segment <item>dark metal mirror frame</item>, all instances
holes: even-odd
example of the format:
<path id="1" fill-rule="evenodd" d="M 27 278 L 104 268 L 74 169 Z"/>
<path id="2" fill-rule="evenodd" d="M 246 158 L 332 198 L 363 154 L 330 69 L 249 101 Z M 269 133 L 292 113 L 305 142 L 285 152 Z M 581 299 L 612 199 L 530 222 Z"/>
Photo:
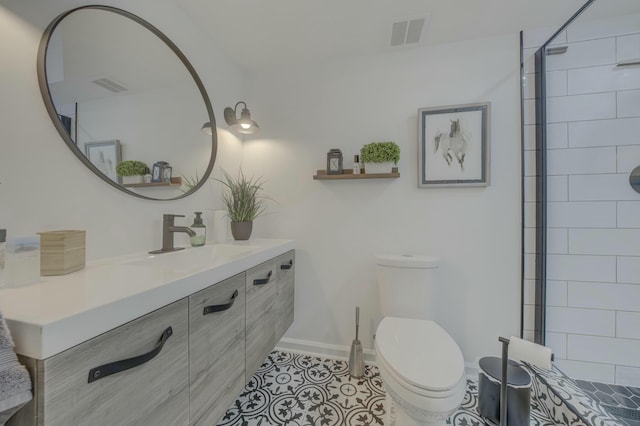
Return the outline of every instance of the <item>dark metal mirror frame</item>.
<path id="1" fill-rule="evenodd" d="M 215 118 L 210 101 L 203 84 L 195 70 L 186 57 L 173 42 L 158 29 L 143 19 L 129 12 L 114 7 L 99 5 L 89 5 L 72 9 L 61 14 L 52 21 L 44 32 L 40 42 L 37 59 L 37 72 L 41 93 L 48 112 L 53 123 L 66 144 L 82 163 L 108 184 L 130 195 L 147 200 L 164 201 L 176 200 L 187 196 L 195 192 L 206 182 L 212 171 L 217 153 L 217 136 Z M 63 19 L 74 12 L 88 9 L 103 10 L 121 15 L 141 25 L 154 34 L 170 48 L 184 65 L 198 87 L 206 107 L 212 130 L 212 146 L 211 157 L 207 169 L 198 183 L 188 191 L 177 197 L 164 199 L 145 196 L 129 190 L 109 178 L 97 169 L 82 152 L 73 141 L 60 120 L 53 102 L 47 81 L 46 64 L 47 51 L 51 35 Z"/>

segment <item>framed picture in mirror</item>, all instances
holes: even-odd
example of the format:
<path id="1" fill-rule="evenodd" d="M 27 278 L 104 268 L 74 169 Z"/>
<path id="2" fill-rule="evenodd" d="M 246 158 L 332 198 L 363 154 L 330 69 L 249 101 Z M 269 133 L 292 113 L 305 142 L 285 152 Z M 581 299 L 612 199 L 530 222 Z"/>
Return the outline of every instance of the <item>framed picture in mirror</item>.
<path id="1" fill-rule="evenodd" d="M 115 182 L 121 184 L 121 177 L 116 174 L 116 166 L 121 160 L 121 148 L 119 140 L 111 140 L 109 141 L 105 141 L 89 142 L 85 143 L 85 154 L 88 160 L 104 175 Z"/>
<path id="2" fill-rule="evenodd" d="M 152 175 L 151 182 L 161 182 L 162 180 L 162 165 L 158 163 L 155 163 L 152 168 Z"/>

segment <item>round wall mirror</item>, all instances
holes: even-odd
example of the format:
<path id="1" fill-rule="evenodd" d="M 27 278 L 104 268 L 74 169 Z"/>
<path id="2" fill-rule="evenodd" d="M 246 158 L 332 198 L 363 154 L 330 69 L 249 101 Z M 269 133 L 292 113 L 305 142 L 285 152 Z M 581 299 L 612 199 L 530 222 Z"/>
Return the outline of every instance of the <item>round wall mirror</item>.
<path id="1" fill-rule="evenodd" d="M 214 130 L 215 120 L 211 104 L 201 80 L 183 53 L 164 34 L 144 20 L 126 11 L 106 6 L 85 6 L 68 11 L 57 17 L 44 32 L 38 54 L 38 77 L 43 98 L 51 119 L 66 144 L 83 163 L 105 182 L 133 196 L 156 200 L 169 200 L 185 197 L 202 186 L 211 173 L 217 153 L 217 138 L 215 130 L 210 137 L 201 131 L 203 124 L 209 122 Z M 145 168 L 140 162 L 148 167 L 148 173 L 141 173 Z"/>

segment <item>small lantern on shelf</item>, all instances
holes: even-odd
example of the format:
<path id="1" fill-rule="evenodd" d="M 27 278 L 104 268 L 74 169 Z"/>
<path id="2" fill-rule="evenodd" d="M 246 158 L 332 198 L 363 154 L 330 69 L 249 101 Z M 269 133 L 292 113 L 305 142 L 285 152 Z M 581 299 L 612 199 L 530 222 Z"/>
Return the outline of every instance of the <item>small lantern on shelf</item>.
<path id="1" fill-rule="evenodd" d="M 327 154 L 327 174 L 330 175 L 343 174 L 343 157 L 342 153 L 340 149 L 331 149 Z"/>

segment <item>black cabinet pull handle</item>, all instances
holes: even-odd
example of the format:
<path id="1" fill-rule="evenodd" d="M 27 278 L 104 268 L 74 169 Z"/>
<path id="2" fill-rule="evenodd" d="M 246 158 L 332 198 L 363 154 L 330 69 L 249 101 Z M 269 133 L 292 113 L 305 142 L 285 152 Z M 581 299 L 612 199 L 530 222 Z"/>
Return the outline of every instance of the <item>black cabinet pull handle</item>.
<path id="1" fill-rule="evenodd" d="M 269 271 L 266 278 L 262 279 L 256 279 L 253 281 L 253 285 L 263 285 L 268 283 L 272 275 L 272 271 Z"/>
<path id="2" fill-rule="evenodd" d="M 212 305 L 204 307 L 203 311 L 203 315 L 207 315 L 212 313 L 224 311 L 232 307 L 238 294 L 239 294 L 237 288 L 232 295 L 229 302 L 225 304 L 217 305 Z"/>
<path id="3" fill-rule="evenodd" d="M 110 363 L 89 370 L 88 383 L 91 383 L 95 381 L 111 375 L 137 367 L 151 360 L 159 354 L 167 340 L 173 333 L 172 327 L 168 327 L 162 334 L 155 348 L 149 352 L 138 356 Z"/>
<path id="4" fill-rule="evenodd" d="M 293 269 L 292 268 L 293 264 L 293 260 L 290 260 L 289 263 L 287 263 L 280 265 L 280 269 L 285 270 Z"/>

